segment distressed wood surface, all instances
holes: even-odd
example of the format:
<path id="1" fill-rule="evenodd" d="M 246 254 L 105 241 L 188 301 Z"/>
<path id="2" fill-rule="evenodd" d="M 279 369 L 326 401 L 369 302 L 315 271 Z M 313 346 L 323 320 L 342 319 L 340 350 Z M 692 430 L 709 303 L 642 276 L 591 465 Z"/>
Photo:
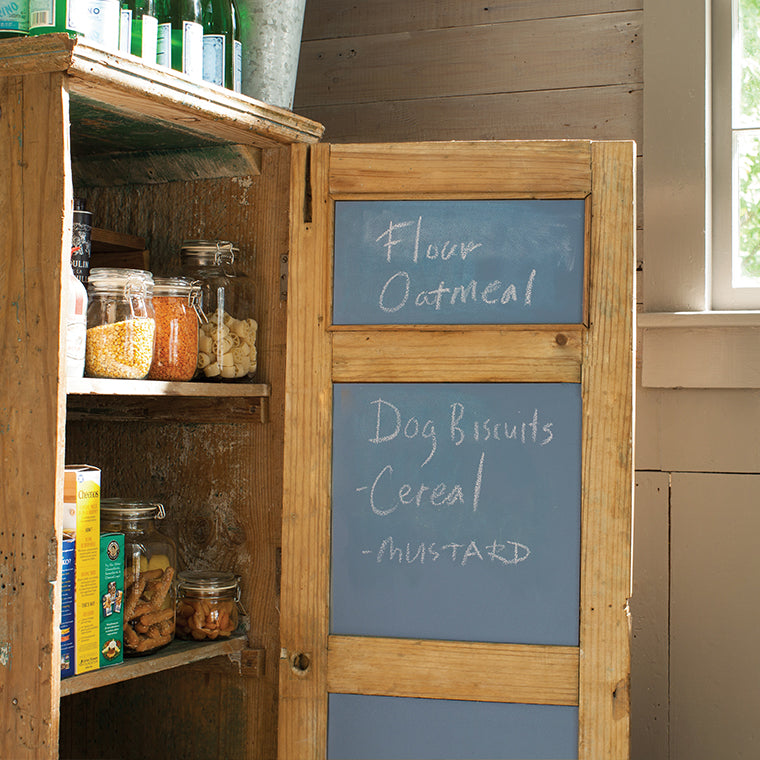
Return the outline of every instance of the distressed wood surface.
<path id="1" fill-rule="evenodd" d="M 641 146 L 643 139 L 642 110 L 643 84 L 629 84 L 527 92 L 484 94 L 471 94 L 467 92 L 443 98 L 390 99 L 381 101 L 345 104 L 326 103 L 309 106 L 296 102 L 298 112 L 327 126 L 324 139 L 331 143 L 362 143 L 379 141 L 400 142 L 432 140 L 585 139 L 591 136 L 600 140 L 633 139 Z"/>
<path id="2" fill-rule="evenodd" d="M 329 656 L 328 691 L 332 693 L 356 693 L 392 696 L 522 703 L 578 705 L 578 649 L 574 647 L 509 645 L 488 643 L 468 643 L 339 636 L 331 636 L 328 641 Z M 387 673 L 391 672 L 395 675 L 389 681 Z"/>
<path id="3" fill-rule="evenodd" d="M 65 182 L 68 145 L 66 129 L 68 105 L 60 73 L 0 78 L 0 163 L 3 180 L 0 184 L 0 211 L 5 222 L 0 273 L 0 321 L 4 326 L 0 343 L 3 360 L 0 370 L 1 407 L 0 444 L 2 525 L 0 535 L 0 757 L 17 760 L 57 757 L 58 707 L 60 681 L 59 644 L 60 593 L 57 589 L 58 551 L 57 504 L 62 503 L 63 461 L 64 390 L 60 380 L 63 368 L 60 358 L 63 242 L 66 222 L 71 223 L 70 187 Z"/>
<path id="4" fill-rule="evenodd" d="M 582 141 L 547 141 L 502 143 L 497 152 L 491 142 L 419 143 L 331 146 L 330 194 L 337 198 L 358 196 L 369 191 L 375 197 L 431 198 L 456 197 L 547 197 L 582 198 L 590 192 L 590 143 Z M 473 165 L 488 166 L 489 172 L 473 171 Z"/>
<path id="5" fill-rule="evenodd" d="M 581 382 L 582 330 L 576 326 L 550 326 L 545 329 L 474 327 L 470 329 L 422 330 L 415 327 L 384 330 L 344 331 L 334 327 L 333 335 L 333 381 L 338 382 L 448 382 L 455 376 L 461 382 Z M 417 357 L 415 363 L 409 363 L 409 356 Z"/>
<path id="6" fill-rule="evenodd" d="M 370 3 L 358 3 L 353 0 L 321 0 L 311 3 L 307 2 L 302 39 L 308 40 L 371 34 L 376 34 L 490 24 L 522 20 L 552 18 L 560 10 L 563 16 L 585 15 L 642 9 L 642 0 L 562 0 L 561 9 L 544 0 L 500 0 L 488 3 L 434 2 L 427 0 L 409 0 L 401 4 L 394 0 L 374 0 Z"/>
<path id="7" fill-rule="evenodd" d="M 642 82 L 641 13 L 636 11 L 449 28 L 337 39 L 322 39 L 304 42 L 301 47 L 296 104 L 299 109 L 321 104 L 359 103 L 509 92 L 523 92 L 547 89 L 547 81 L 551 81 L 551 89 L 630 84 Z"/>
<path id="8" fill-rule="evenodd" d="M 288 110 L 272 106 L 231 91 L 196 81 L 180 73 L 146 63 L 132 56 L 121 56 L 78 38 L 72 39 L 63 33 L 0 41 L 0 75 L 17 74 L 39 71 L 65 71 L 71 93 L 96 103 L 106 103 L 115 112 L 132 114 L 137 120 L 156 119 L 158 129 L 173 128 L 202 138 L 201 142 L 218 141 L 267 147 L 299 141 L 312 142 L 319 140 L 323 130 L 320 124 L 299 117 Z"/>
<path id="9" fill-rule="evenodd" d="M 582 523 L 580 645 L 582 653 L 580 667 L 580 718 L 579 759 L 625 760 L 629 755 L 630 697 L 630 635 L 627 601 L 631 593 L 630 559 L 631 553 L 633 475 L 632 424 L 633 393 L 634 237 L 634 151 L 631 143 L 595 143 L 592 149 L 593 165 L 591 268 L 589 274 L 589 329 L 584 348 L 583 378 Z"/>
<path id="10" fill-rule="evenodd" d="M 313 760 L 324 756 L 327 732 L 327 648 L 329 595 L 331 414 L 330 343 L 325 328 L 329 312 L 327 286 L 330 273 L 330 223 L 327 196 L 328 145 L 312 148 L 311 179 L 314 206 L 305 216 L 306 169 L 307 151 L 300 146 L 295 148 L 291 184 L 291 243 L 285 423 L 287 431 L 284 462 L 285 474 L 283 501 L 283 541 L 279 735 L 278 760 Z"/>

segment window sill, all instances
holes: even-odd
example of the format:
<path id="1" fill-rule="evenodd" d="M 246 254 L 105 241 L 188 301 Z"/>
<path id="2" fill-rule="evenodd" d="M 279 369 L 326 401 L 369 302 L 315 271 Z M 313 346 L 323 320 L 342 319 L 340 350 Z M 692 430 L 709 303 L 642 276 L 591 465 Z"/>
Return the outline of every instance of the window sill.
<path id="1" fill-rule="evenodd" d="M 710 312 L 638 313 L 637 325 L 641 333 L 642 369 L 641 382 L 643 387 L 656 388 L 760 388 L 760 311 L 716 311 Z"/>

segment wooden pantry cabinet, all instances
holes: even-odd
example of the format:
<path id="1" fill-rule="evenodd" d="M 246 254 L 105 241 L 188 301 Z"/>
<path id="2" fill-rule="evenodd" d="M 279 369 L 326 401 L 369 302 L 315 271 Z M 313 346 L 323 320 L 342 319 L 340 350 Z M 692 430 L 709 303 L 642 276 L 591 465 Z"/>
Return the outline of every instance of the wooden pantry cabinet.
<path id="1" fill-rule="evenodd" d="M 60 35 L 0 42 L 0 205 L 3 223 L 0 305 L 3 326 L 0 413 L 1 506 L 0 549 L 0 758 L 94 757 L 271 758 L 276 756 L 279 641 L 279 581 L 282 498 L 286 322 L 290 208 L 302 213 L 291 186 L 292 164 L 307 157 L 290 146 L 318 142 L 323 126 L 291 113 Z M 147 239 L 152 270 L 159 275 L 174 272 L 183 239 L 231 239 L 241 248 L 241 268 L 254 279 L 259 327 L 256 385 L 76 380 L 67 386 L 64 371 L 62 297 L 74 195 L 84 197 L 98 227 Z M 168 512 L 162 530 L 177 538 L 180 567 L 230 569 L 241 576 L 248 635 L 207 646 L 178 644 L 159 656 L 128 659 L 127 664 L 60 681 L 58 621 L 61 597 L 57 585 L 64 464 L 89 463 L 102 469 L 102 495 L 161 501 Z"/>

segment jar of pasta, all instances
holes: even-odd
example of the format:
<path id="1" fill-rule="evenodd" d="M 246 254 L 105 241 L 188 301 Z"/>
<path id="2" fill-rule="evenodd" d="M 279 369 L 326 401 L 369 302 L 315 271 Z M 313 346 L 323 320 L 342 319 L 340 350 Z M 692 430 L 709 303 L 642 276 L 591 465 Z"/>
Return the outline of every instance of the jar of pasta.
<path id="1" fill-rule="evenodd" d="M 124 654 L 128 656 L 154 653 L 171 642 L 175 633 L 176 592 L 174 587 L 177 571 L 177 553 L 175 541 L 158 530 L 156 521 L 165 517 L 163 504 L 116 498 L 101 499 L 100 524 L 101 532 L 119 532 L 125 535 L 124 624 Z"/>
<path id="2" fill-rule="evenodd" d="M 200 282 L 202 309 L 207 320 L 200 327 L 196 378 L 215 381 L 252 380 L 257 366 L 256 337 L 258 325 L 254 318 L 253 282 L 235 264 L 239 251 L 230 241 L 195 240 L 183 242 L 180 255 L 183 274 Z"/>
<path id="3" fill-rule="evenodd" d="M 85 374 L 90 377 L 107 378 L 143 379 L 148 375 L 153 357 L 155 330 L 155 321 L 152 301 L 153 289 L 153 278 L 151 273 L 143 270 L 108 268 L 95 268 L 90 271 L 88 282 L 88 301 L 85 364 Z"/>
<path id="4" fill-rule="evenodd" d="M 153 301 L 156 327 L 154 356 L 148 379 L 169 381 L 184 381 L 191 380 L 197 368 L 199 314 L 201 290 L 198 282 L 183 278 L 158 278 L 154 279 Z"/>
<path id="5" fill-rule="evenodd" d="M 205 571 L 183 571 L 178 574 L 177 591 L 178 599 L 177 603 L 176 634 L 178 638 L 198 640 L 211 640 L 228 637 L 237 629 L 239 619 L 240 599 L 239 576 L 229 572 Z"/>

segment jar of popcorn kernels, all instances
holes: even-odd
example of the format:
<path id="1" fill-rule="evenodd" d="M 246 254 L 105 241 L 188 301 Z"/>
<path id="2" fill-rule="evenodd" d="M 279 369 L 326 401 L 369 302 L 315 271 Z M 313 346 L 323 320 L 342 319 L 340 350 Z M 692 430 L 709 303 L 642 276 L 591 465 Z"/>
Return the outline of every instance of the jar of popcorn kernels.
<path id="1" fill-rule="evenodd" d="M 183 571 L 178 574 L 177 593 L 176 634 L 179 638 L 201 641 L 228 637 L 238 628 L 240 604 L 240 577 L 230 572 L 208 571 Z"/>
<path id="2" fill-rule="evenodd" d="M 88 282 L 88 301 L 85 364 L 85 374 L 90 377 L 103 378 L 142 379 L 148 375 L 153 359 L 155 331 L 155 321 L 152 301 L 153 287 L 153 277 L 150 272 L 143 270 L 111 268 L 95 268 L 90 271 Z"/>
<path id="3" fill-rule="evenodd" d="M 253 283 L 235 262 L 240 252 L 231 242 L 219 240 L 195 240 L 183 242 L 180 254 L 182 274 L 199 282 L 201 287 L 201 306 L 207 320 L 200 325 L 196 379 L 215 381 L 251 381 L 257 368 L 256 338 L 258 325 L 254 317 Z"/>

